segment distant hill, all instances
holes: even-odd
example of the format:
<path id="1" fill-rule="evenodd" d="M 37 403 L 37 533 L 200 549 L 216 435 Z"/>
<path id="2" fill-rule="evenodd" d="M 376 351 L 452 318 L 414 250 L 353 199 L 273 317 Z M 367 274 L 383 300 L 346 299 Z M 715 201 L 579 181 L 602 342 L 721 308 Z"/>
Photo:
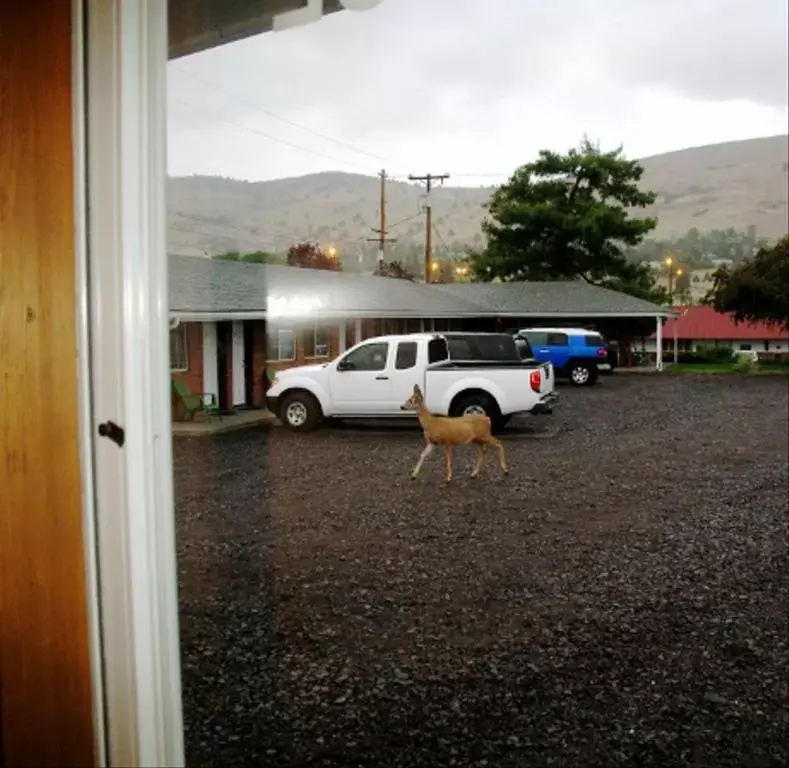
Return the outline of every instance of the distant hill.
<path id="1" fill-rule="evenodd" d="M 378 225 L 379 180 L 375 177 L 337 172 L 327 172 L 300 177 L 252 183 L 225 178 L 199 176 L 171 178 L 168 185 L 168 235 L 170 251 L 198 256 L 224 251 L 266 250 L 283 253 L 294 242 L 308 239 L 338 245 L 346 262 L 353 261 L 366 238 L 374 236 L 369 228 Z M 679 236 L 694 226 L 702 231 L 732 227 L 741 231 L 753 224 L 760 236 L 774 237 L 787 232 L 789 169 L 789 136 L 776 136 L 686 149 L 643 159 L 644 186 L 660 193 L 653 212 L 661 220 L 654 236 L 664 238 Z M 438 235 L 436 247 L 458 248 L 482 244 L 480 225 L 491 188 L 446 186 L 433 193 L 434 221 Z M 425 220 L 419 213 L 423 187 L 403 182 L 389 182 L 387 212 L 391 236 L 398 238 L 398 250 L 423 242 Z"/>

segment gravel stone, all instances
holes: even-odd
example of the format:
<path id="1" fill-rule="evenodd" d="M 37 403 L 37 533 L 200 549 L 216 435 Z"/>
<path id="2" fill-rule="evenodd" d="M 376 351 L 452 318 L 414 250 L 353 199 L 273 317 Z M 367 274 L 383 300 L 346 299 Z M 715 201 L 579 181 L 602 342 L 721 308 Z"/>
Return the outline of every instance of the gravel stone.
<path id="1" fill-rule="evenodd" d="M 511 474 L 504 478 L 491 455 L 477 480 L 469 478 L 474 450 L 457 449 L 454 483 L 446 485 L 438 450 L 415 482 L 408 477 L 421 449 L 421 436 L 413 428 L 331 427 L 304 436 L 277 429 L 175 440 L 176 504 L 187 763 L 191 766 L 228 766 L 373 768 L 671 766 L 768 768 L 788 765 L 789 561 L 787 539 L 789 387 L 785 378 L 634 376 L 617 374 L 588 389 L 564 388 L 554 416 L 517 422 L 505 439 Z"/>

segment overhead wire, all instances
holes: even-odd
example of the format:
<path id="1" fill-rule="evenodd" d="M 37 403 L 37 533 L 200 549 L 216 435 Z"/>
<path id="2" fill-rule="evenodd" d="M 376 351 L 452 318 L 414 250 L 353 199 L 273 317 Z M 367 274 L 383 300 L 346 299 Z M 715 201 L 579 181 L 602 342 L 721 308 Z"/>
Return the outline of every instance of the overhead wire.
<path id="1" fill-rule="evenodd" d="M 292 127 L 310 134 L 361 155 L 376 159 L 386 164 L 390 162 L 381 156 L 358 148 L 344 141 L 340 140 L 279 115 L 241 95 L 203 77 L 179 64 L 172 64 L 173 68 L 212 88 L 229 96 L 236 101 L 272 118 L 280 121 Z"/>
<path id="2" fill-rule="evenodd" d="M 188 107 L 211 115 L 219 122 L 227 124 L 267 139 L 322 158 L 337 163 L 362 169 L 370 175 L 377 173 L 369 167 L 320 152 L 280 137 L 274 136 L 251 126 L 231 120 L 217 112 L 202 105 L 198 105 L 173 94 L 170 98 Z"/>
<path id="3" fill-rule="evenodd" d="M 171 67 L 193 79 L 214 89 L 241 104 L 292 127 L 355 153 L 377 160 L 389 166 L 393 165 L 391 161 L 381 155 L 356 147 L 349 143 L 277 114 L 256 102 L 201 75 L 185 67 L 179 63 L 172 63 Z M 261 135 L 267 139 L 280 142 L 327 159 L 370 170 L 371 168 L 330 156 L 324 153 L 266 133 L 252 127 L 222 118 L 223 121 Z M 511 176 L 511 172 L 463 172 L 450 174 L 454 178 L 503 178 Z M 408 174 L 387 174 L 388 179 L 394 181 L 408 181 Z M 173 98 L 193 108 L 203 109 L 202 105 L 196 105 L 174 94 Z"/>

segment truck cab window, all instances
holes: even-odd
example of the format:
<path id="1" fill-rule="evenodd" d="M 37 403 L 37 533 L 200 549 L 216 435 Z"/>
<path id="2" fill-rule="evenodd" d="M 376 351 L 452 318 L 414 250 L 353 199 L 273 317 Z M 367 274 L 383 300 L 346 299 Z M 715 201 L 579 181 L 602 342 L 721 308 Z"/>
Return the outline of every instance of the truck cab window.
<path id="1" fill-rule="evenodd" d="M 449 353 L 446 341 L 443 338 L 435 337 L 428 342 L 428 361 L 430 364 L 449 359 Z"/>
<path id="2" fill-rule="evenodd" d="M 413 341 L 403 341 L 398 344 L 396 353 L 395 370 L 403 370 L 412 368 L 416 366 L 417 356 L 417 343 Z"/>
<path id="3" fill-rule="evenodd" d="M 348 353 L 340 362 L 338 366 L 338 370 L 353 371 L 380 371 L 385 369 L 387 360 L 389 343 L 383 342 L 374 342 L 362 346 Z"/>

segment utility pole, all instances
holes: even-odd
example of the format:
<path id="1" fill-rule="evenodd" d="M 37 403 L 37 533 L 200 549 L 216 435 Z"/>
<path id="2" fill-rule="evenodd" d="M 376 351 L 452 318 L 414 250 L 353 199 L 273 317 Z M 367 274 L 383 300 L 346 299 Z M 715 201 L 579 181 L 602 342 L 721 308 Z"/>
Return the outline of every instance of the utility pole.
<path id="1" fill-rule="evenodd" d="M 378 268 L 380 269 L 384 262 L 385 243 L 393 243 L 396 239 L 387 237 L 386 222 L 386 185 L 387 175 L 385 170 L 381 170 L 379 174 L 380 182 L 380 216 L 378 229 L 372 228 L 372 231 L 379 235 L 375 238 L 368 238 L 367 242 L 377 242 L 379 246 L 378 259 Z"/>
<path id="2" fill-rule="evenodd" d="M 440 183 L 449 178 L 449 174 L 433 174 L 429 173 L 422 176 L 410 175 L 407 177 L 411 181 L 425 182 L 427 195 L 426 212 L 425 264 L 425 283 L 431 283 L 432 246 L 432 208 L 430 200 L 430 195 L 432 188 L 432 184 L 436 181 Z"/>

